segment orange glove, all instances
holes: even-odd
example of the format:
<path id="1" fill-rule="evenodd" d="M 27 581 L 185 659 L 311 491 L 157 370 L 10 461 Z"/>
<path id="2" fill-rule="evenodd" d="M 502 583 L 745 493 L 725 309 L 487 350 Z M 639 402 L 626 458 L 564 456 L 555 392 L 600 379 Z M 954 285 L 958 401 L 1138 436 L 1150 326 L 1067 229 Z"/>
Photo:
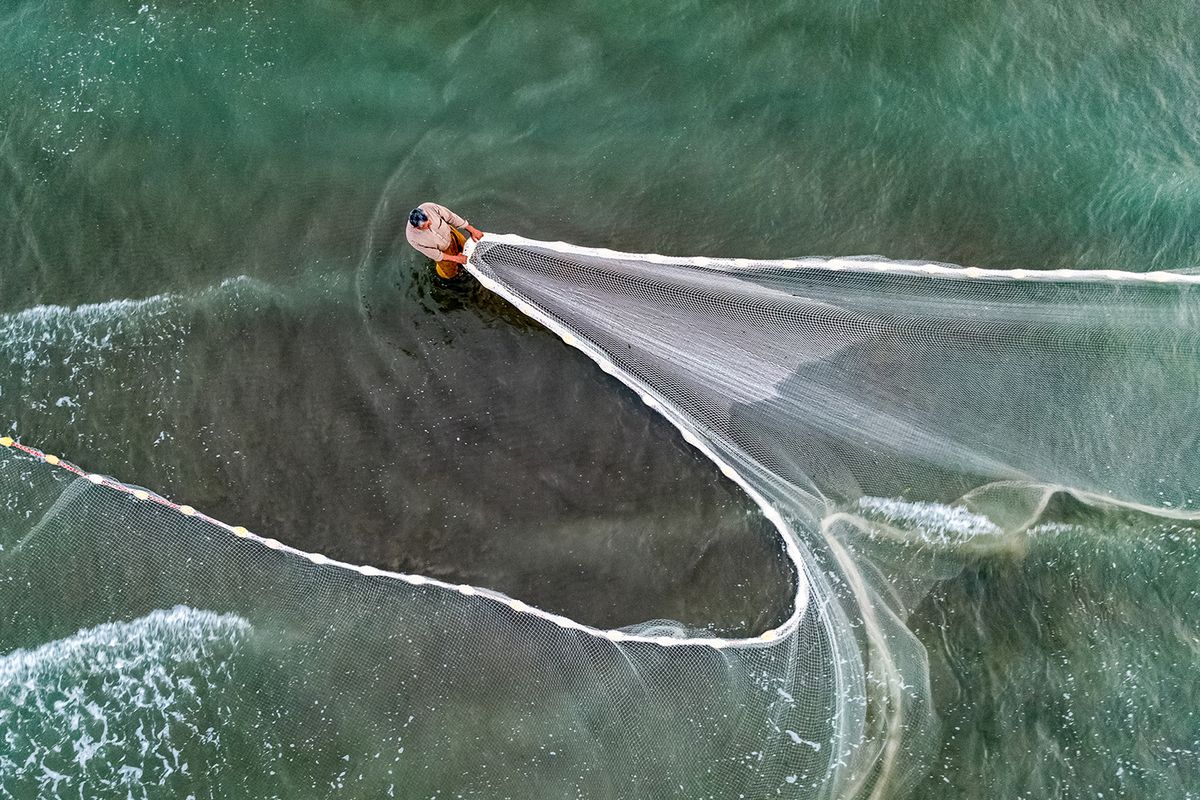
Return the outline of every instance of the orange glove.
<path id="1" fill-rule="evenodd" d="M 482 238 L 484 234 L 480 231 L 468 223 L 465 227 L 466 227 L 474 241 L 478 241 Z"/>

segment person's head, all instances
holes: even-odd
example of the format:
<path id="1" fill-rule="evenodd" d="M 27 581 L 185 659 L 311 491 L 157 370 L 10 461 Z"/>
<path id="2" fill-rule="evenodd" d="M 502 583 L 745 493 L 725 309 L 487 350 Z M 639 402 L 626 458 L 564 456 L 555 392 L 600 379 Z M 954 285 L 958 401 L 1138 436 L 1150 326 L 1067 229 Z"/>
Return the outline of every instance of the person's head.
<path id="1" fill-rule="evenodd" d="M 420 208 L 416 208 L 410 213 L 409 220 L 410 225 L 415 228 L 423 228 L 429 221 L 427 214 Z"/>

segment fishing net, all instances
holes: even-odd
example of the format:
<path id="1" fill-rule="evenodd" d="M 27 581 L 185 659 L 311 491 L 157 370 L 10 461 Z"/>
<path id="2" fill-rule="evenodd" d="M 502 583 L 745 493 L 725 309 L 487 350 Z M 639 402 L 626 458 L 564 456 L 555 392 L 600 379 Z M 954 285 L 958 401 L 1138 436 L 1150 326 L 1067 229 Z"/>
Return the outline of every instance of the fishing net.
<path id="1" fill-rule="evenodd" d="M 139 487 L 98 475 L 6 437 L 0 459 L 0 720 L 9 747 L 0 756 L 0 796 L 308 796 L 682 798 L 898 796 L 922 777 L 939 742 L 925 651 L 904 621 L 932 582 L 960 570 L 964 551 L 1011 548 L 1058 496 L 1165 517 L 1195 518 L 1200 474 L 1197 277 L 1182 273 L 1001 272 L 864 259 L 761 262 L 634 255 L 492 235 L 469 247 L 469 269 L 482 284 L 578 349 L 674 426 L 760 508 L 778 563 L 785 610 L 764 630 L 720 635 L 701 623 L 654 619 L 610 628 L 588 624 L 487 587 L 344 563 L 223 522 Z"/>

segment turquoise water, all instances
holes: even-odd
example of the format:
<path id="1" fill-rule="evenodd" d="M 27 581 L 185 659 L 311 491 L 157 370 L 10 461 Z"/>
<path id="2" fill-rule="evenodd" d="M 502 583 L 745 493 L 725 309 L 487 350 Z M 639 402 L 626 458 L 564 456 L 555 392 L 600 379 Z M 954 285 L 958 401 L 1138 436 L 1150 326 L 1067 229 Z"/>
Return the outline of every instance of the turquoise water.
<path id="1" fill-rule="evenodd" d="M 474 283 L 443 284 L 399 236 L 406 211 L 427 198 L 447 204 L 482 229 L 633 252 L 770 258 L 867 253 L 993 268 L 1146 270 L 1198 268 L 1199 18 L 1186 3 L 1038 2 L 531 4 L 8 2 L 0 14 L 0 429 L 6 434 L 300 548 L 347 560 L 492 588 L 599 627 L 670 618 L 723 635 L 760 633 L 787 616 L 791 581 L 755 507 L 633 395 Z M 1200 608 L 1196 530 L 1184 524 L 1076 507 L 1065 501 L 1052 520 L 1014 547 L 957 557 L 967 566 L 934 586 L 909 621 L 929 654 L 942 737 L 915 797 L 1189 797 L 1200 787 Z M 333 793 L 340 767 L 277 780 L 239 763 L 292 763 L 252 732 L 274 725 L 232 703 L 234 679 L 255 683 L 279 643 L 264 640 L 230 662 L 248 630 L 242 616 L 150 607 L 141 616 L 8 644 L 0 666 L 5 718 L 33 753 L 73 739 L 76 756 L 46 763 L 65 778 L 45 784 L 0 758 L 9 795 L 76 794 L 81 780 L 98 796 L 148 785 L 170 793 Z M 227 767 L 205 790 L 184 779 L 187 760 Z M 122 653 L 123 669 L 95 663 L 100 639 Z M 340 759 L 332 745 L 306 738 L 315 761 Z M 74 735 L 87 713 L 112 734 Z M 143 711 L 129 712 L 127 694 L 150 684 Z M 314 726 L 352 739 L 353 721 Z M 362 779 L 382 792 L 384 769 Z M 165 724 L 174 709 L 193 727 Z"/>

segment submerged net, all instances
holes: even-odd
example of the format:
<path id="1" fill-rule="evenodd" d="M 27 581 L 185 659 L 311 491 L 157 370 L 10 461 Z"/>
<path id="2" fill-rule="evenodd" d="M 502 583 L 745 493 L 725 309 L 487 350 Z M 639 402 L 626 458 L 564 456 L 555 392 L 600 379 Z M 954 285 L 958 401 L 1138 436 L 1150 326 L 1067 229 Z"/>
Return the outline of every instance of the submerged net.
<path id="1" fill-rule="evenodd" d="M 755 262 L 634 255 L 490 235 L 472 248 L 468 267 L 481 283 L 575 346 L 660 413 L 760 506 L 792 571 L 790 607 L 769 630 L 734 637 L 660 618 L 611 629 L 581 623 L 485 587 L 341 563 L 235 528 L 147 491 L 79 468 L 8 438 L 0 455 L 0 718 L 10 749 L 0 756 L 0 796 L 283 796 L 338 794 L 415 797 L 874 797 L 901 795 L 926 771 L 938 742 L 925 651 L 904 622 L 931 582 L 954 572 L 965 548 L 1004 548 L 1039 519 L 1055 493 L 1166 517 L 1195 518 L 1200 490 L 1200 317 L 1196 277 L 1180 273 L 999 272 L 862 259 Z"/>

